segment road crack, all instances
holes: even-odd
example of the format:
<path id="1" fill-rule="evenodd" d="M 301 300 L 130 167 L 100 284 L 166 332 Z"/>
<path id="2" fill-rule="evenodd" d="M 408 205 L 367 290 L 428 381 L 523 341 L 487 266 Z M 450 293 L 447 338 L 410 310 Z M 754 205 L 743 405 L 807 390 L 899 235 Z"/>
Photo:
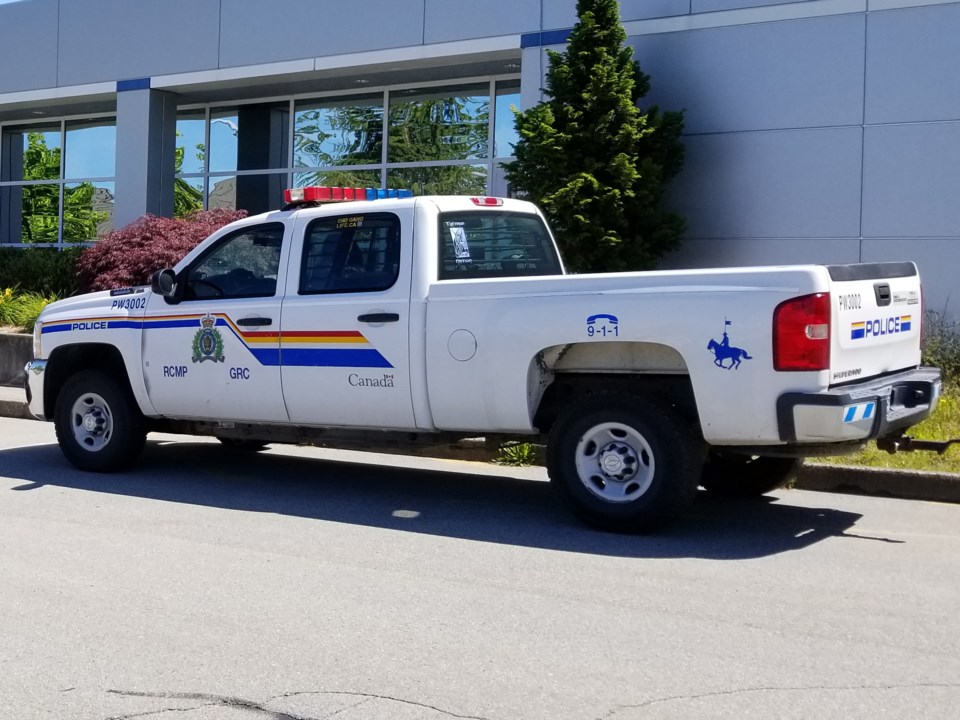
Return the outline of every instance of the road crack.
<path id="1" fill-rule="evenodd" d="M 381 694 L 346 691 L 325 690 L 317 691 L 298 691 L 272 696 L 262 703 L 240 698 L 201 693 L 173 693 L 111 690 L 107 693 L 125 697 L 167 700 L 196 701 L 201 704 L 186 708 L 173 707 L 112 716 L 106 720 L 128 720 L 175 712 L 191 712 L 209 707 L 227 707 L 247 710 L 263 714 L 272 720 L 325 720 L 374 700 L 379 700 L 396 703 L 427 709 L 456 720 L 490 720 L 481 716 L 466 715 L 458 714 L 430 704 Z M 341 696 L 360 700 L 356 704 L 340 709 L 321 718 L 314 718 L 297 715 L 269 708 L 270 704 L 281 700 L 307 696 Z"/>
<path id="2" fill-rule="evenodd" d="M 910 684 L 883 684 L 799 686 L 771 686 L 751 688 L 741 688 L 730 690 L 688 695 L 679 695 L 652 699 L 641 703 L 617 706 L 598 719 L 607 720 L 624 711 L 641 709 L 661 704 L 682 701 L 692 701 L 701 699 L 770 692 L 838 691 L 879 690 L 922 689 L 953 689 L 960 688 L 960 683 L 914 683 Z"/>

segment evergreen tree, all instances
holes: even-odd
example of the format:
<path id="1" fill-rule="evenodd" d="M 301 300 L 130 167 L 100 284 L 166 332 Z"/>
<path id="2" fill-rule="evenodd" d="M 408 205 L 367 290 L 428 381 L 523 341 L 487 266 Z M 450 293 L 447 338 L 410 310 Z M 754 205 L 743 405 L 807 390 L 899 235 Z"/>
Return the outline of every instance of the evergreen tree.
<path id="1" fill-rule="evenodd" d="M 554 229 L 568 268 L 578 272 L 620 271 L 652 268 L 661 256 L 677 245 L 685 223 L 678 215 L 661 210 L 660 202 L 665 184 L 681 170 L 685 153 L 680 138 L 683 128 L 683 113 L 640 109 L 637 102 L 649 92 L 650 82 L 634 59 L 620 20 L 618 0 L 577 0 L 578 20 L 564 53 L 548 51 L 549 67 L 546 78 L 547 100 L 514 116 L 519 139 L 514 149 L 516 160 L 505 165 L 508 180 L 541 207 Z"/>

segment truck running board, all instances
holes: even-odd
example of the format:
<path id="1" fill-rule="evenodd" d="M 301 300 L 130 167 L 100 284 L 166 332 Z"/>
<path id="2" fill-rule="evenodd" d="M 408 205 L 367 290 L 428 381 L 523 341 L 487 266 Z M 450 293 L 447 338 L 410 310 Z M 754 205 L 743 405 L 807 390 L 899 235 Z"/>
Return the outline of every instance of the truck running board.
<path id="1" fill-rule="evenodd" d="M 941 455 L 953 444 L 960 444 L 960 438 L 956 438 L 942 441 L 920 440 L 915 439 L 909 436 L 904 435 L 897 437 L 892 437 L 878 438 L 876 442 L 878 448 L 892 454 L 899 452 L 926 451 L 934 451 Z"/>

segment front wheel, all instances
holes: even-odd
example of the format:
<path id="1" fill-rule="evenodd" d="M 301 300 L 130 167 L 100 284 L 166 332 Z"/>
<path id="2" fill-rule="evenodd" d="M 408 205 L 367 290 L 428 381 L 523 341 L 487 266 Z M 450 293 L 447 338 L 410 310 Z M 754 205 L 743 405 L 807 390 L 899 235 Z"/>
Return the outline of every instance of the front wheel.
<path id="1" fill-rule="evenodd" d="M 125 468 L 132 463 L 143 449 L 146 436 L 144 419 L 128 390 L 109 377 L 97 371 L 82 371 L 70 378 L 57 397 L 54 420 L 58 441 L 63 453 L 70 462 L 80 470 L 98 472 L 111 472 Z"/>
<path id="2" fill-rule="evenodd" d="M 715 494 L 731 497 L 759 497 L 783 487 L 796 479 L 801 462 L 798 458 L 742 455 L 712 451 L 703 467 L 700 484 L 708 491 Z"/>
<path id="3" fill-rule="evenodd" d="M 600 392 L 577 399 L 558 417 L 549 438 L 547 464 L 551 481 L 563 502 L 582 520 L 601 529 L 622 532 L 644 532 L 665 523 L 686 508 L 696 495 L 700 466 L 699 439 L 694 429 L 671 408 L 639 396 Z"/>

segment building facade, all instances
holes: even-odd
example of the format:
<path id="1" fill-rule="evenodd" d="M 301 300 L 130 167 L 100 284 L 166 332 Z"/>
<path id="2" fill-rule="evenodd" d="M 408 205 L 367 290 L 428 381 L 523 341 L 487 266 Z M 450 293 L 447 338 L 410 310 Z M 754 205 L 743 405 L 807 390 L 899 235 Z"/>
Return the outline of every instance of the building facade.
<path id="1" fill-rule="evenodd" d="M 167 0 L 155 4 L 122 0 L 21 0 L 0 4 L 0 245 L 65 244 L 88 241 L 145 213 L 179 215 L 200 207 L 243 208 L 255 213 L 279 206 L 283 187 L 310 183 L 413 188 L 419 192 L 508 193 L 500 164 L 512 154 L 512 107 L 525 108 L 541 100 L 547 48 L 561 50 L 576 19 L 576 0 L 369 0 L 361 6 L 317 0 Z M 960 2 L 937 0 L 621 0 L 621 16 L 636 56 L 653 81 L 648 103 L 686 111 L 687 167 L 669 190 L 668 202 L 687 218 L 683 248 L 663 261 L 665 267 L 915 260 L 926 280 L 928 308 L 958 315 L 953 268 L 960 258 Z"/>

